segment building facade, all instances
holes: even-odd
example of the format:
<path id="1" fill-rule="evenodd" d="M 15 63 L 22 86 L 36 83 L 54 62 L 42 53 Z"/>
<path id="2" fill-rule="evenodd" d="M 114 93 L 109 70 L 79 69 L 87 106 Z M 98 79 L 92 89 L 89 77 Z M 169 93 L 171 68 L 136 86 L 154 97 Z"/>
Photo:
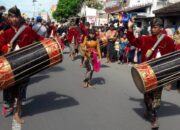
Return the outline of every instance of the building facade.
<path id="1" fill-rule="evenodd" d="M 107 0 L 106 5 L 105 11 L 110 14 L 119 14 L 122 12 L 130 13 L 136 14 L 136 21 L 140 27 L 142 27 L 148 25 L 149 21 L 154 17 L 155 17 L 155 12 L 153 11 L 163 8 L 172 4 L 176 4 L 176 3 L 180 2 L 180 0 Z M 175 23 L 176 24 L 180 23 L 179 20 L 179 15 L 177 15 L 173 17 L 167 16 L 169 17 L 163 16 L 164 17 L 160 16 L 164 19 L 165 27 Z M 125 4 L 122 2 L 126 2 Z M 175 21 L 176 19 L 176 23 Z"/>

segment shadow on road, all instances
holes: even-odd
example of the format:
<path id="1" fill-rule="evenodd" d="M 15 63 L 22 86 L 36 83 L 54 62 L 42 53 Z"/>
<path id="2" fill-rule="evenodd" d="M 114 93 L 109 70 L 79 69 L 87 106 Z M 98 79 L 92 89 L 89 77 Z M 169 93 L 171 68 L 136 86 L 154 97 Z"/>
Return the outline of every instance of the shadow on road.
<path id="1" fill-rule="evenodd" d="M 65 95 L 59 94 L 55 92 L 49 92 L 47 93 L 42 95 L 38 95 L 27 99 L 26 103 L 23 107 L 23 111 L 22 116 L 30 116 L 35 114 L 39 114 L 42 113 L 59 109 L 63 108 L 70 107 L 77 105 L 79 105 L 79 102 L 77 101 L 72 97 Z"/>
<path id="2" fill-rule="evenodd" d="M 46 79 L 50 77 L 49 75 L 37 75 L 39 76 L 34 76 L 30 78 L 30 80 L 29 85 L 39 82 L 42 80 Z"/>
<path id="3" fill-rule="evenodd" d="M 39 76 L 47 74 L 51 72 L 59 72 L 64 71 L 66 70 L 62 67 L 58 66 L 55 66 L 51 67 L 47 69 L 42 71 L 35 75 L 35 76 Z"/>
<path id="4" fill-rule="evenodd" d="M 82 56 L 80 55 L 76 55 L 78 56 L 75 56 L 74 60 L 77 60 L 82 58 Z"/>
<path id="5" fill-rule="evenodd" d="M 101 77 L 96 77 L 92 79 L 92 85 L 97 85 L 95 84 L 99 85 L 102 85 L 106 83 L 105 79 Z"/>
<path id="6" fill-rule="evenodd" d="M 62 67 L 58 66 L 54 66 L 52 67 L 51 67 L 41 72 L 40 74 L 45 74 L 51 72 L 58 72 L 66 70 Z"/>
<path id="7" fill-rule="evenodd" d="M 101 68 L 109 68 L 109 66 L 104 64 L 101 64 Z"/>
<path id="8" fill-rule="evenodd" d="M 175 104 L 163 101 L 161 101 L 161 105 L 159 110 L 158 113 L 158 117 L 165 117 L 169 116 L 180 115 L 180 106 L 179 106 Z M 145 108 L 143 99 L 138 99 L 131 97 L 128 99 L 132 101 L 139 102 L 141 107 L 142 108 L 133 108 L 134 111 L 141 117 L 143 117 L 143 113 L 145 112 Z"/>
<path id="9" fill-rule="evenodd" d="M 41 72 L 31 77 L 30 80 L 29 85 L 35 83 L 40 82 L 40 81 L 51 77 L 48 75 L 46 75 L 50 72 L 58 72 L 66 70 L 65 69 L 59 66 L 53 66 L 55 67 L 48 68 L 48 69 Z"/>

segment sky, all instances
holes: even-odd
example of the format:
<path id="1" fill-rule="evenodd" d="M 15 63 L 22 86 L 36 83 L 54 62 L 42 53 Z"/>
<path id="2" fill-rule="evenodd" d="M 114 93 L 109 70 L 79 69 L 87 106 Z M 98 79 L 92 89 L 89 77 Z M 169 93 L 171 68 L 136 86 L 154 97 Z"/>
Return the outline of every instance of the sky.
<path id="1" fill-rule="evenodd" d="M 38 13 L 37 12 L 44 10 L 45 11 L 49 13 L 50 12 L 50 8 L 52 6 L 50 5 L 57 4 L 58 0 L 35 0 L 38 2 L 34 2 L 35 6 L 34 7 L 33 4 L 33 0 L 0 0 L 0 5 L 4 5 L 6 7 L 6 11 L 7 10 L 15 5 L 20 9 L 22 13 L 26 13 L 28 16 L 29 17 L 33 17 L 34 13 L 34 9 L 36 13 L 35 14 L 37 15 Z M 35 10 L 34 8 L 35 7 Z"/>

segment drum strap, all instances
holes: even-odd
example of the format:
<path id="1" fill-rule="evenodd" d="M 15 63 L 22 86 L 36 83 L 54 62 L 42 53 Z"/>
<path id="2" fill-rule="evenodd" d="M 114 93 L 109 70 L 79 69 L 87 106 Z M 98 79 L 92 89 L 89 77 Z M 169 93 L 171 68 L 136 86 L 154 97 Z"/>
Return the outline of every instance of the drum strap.
<path id="1" fill-rule="evenodd" d="M 38 33 L 42 26 L 42 23 L 40 26 L 35 32 Z"/>
<path id="2" fill-rule="evenodd" d="M 25 30 L 26 26 L 27 25 L 22 25 L 13 37 L 10 42 L 10 43 L 12 46 L 13 47 L 11 51 L 14 50 L 15 46 L 14 44 L 13 44 L 20 34 Z"/>
<path id="3" fill-rule="evenodd" d="M 146 54 L 146 58 L 149 59 L 154 51 L 163 39 L 165 36 L 165 34 L 162 34 L 158 39 L 152 48 L 148 50 Z"/>

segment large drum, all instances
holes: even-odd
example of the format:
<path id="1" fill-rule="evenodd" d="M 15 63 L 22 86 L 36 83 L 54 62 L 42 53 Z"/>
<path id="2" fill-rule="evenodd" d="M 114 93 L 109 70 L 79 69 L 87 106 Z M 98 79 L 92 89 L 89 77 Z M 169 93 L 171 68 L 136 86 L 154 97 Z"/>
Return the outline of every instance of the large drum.
<path id="1" fill-rule="evenodd" d="M 180 50 L 173 52 L 165 55 L 159 58 L 146 62 L 136 65 L 134 65 L 131 69 L 132 76 L 136 86 L 141 93 L 145 93 L 153 90 L 157 88 L 162 87 L 168 84 L 176 81 L 180 79 Z"/>
<path id="2" fill-rule="evenodd" d="M 42 41 L 34 43 L 30 45 L 20 49 L 21 50 L 15 51 L 0 57 L 0 90 L 5 89 L 21 81 L 26 78 L 31 76 L 36 73 L 41 71 L 49 67 L 61 62 L 63 58 L 62 56 L 62 52 L 61 47 L 58 42 L 52 39 L 46 39 Z"/>

